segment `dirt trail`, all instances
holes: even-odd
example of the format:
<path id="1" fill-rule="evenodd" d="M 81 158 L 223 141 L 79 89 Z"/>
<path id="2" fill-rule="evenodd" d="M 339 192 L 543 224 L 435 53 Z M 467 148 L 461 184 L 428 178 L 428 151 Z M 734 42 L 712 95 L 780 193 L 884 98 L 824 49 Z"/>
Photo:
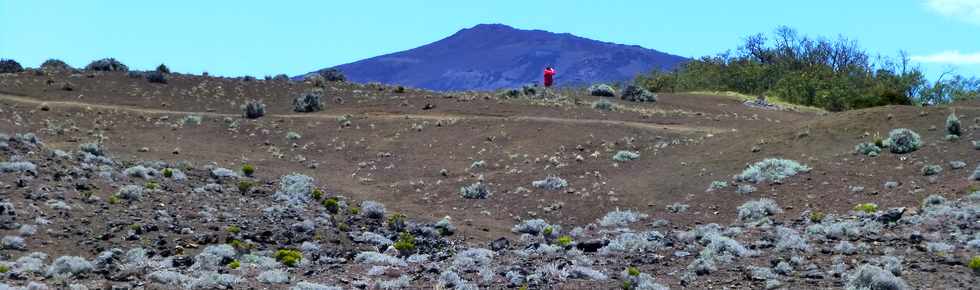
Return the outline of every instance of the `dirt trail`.
<path id="1" fill-rule="evenodd" d="M 621 126 L 647 130 L 672 131 L 690 133 L 709 133 L 716 134 L 731 131 L 726 128 L 689 126 L 672 124 L 662 124 L 638 122 L 594 119 L 578 119 L 532 116 L 493 116 L 469 114 L 415 114 L 376 112 L 361 112 L 351 116 L 388 120 L 423 120 L 440 121 L 457 120 L 490 121 L 539 122 L 544 123 Z M 27 104 L 55 106 L 60 107 L 76 107 L 109 110 L 117 110 L 151 114 L 196 115 L 211 117 L 241 117 L 237 114 L 232 114 L 209 112 L 181 111 L 143 108 L 123 105 L 111 105 L 70 101 L 47 101 L 25 96 L 19 96 L 0 93 L 0 101 L 8 101 Z M 336 119 L 345 116 L 341 114 L 322 113 L 298 114 L 269 114 L 265 117 L 278 118 Z"/>

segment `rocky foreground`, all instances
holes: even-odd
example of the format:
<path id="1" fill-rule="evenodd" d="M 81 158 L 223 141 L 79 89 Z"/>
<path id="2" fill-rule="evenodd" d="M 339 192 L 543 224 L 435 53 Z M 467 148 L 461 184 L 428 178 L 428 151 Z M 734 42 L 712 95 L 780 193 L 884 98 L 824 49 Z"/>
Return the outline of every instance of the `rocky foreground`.
<path id="1" fill-rule="evenodd" d="M 457 236 L 451 216 L 434 223 L 417 222 L 403 215 L 387 212 L 381 203 L 346 199 L 342 193 L 324 192 L 311 177 L 295 173 L 272 180 L 255 179 L 253 166 L 233 170 L 197 162 L 117 161 L 99 144 L 82 144 L 73 152 L 50 149 L 32 133 L 0 135 L 0 278 L 0 289 L 393 289 L 405 288 L 517 289 L 666 289 L 670 288 L 789 289 L 841 288 L 854 289 L 976 289 L 980 267 L 980 190 L 953 200 L 934 195 L 908 208 L 879 209 L 873 204 L 858 205 L 853 212 L 839 214 L 807 212 L 795 219 L 776 219 L 783 210 L 774 200 L 763 198 L 738 207 L 738 219 L 729 225 L 706 224 L 684 229 L 633 211 L 614 211 L 588 225 L 567 225 L 539 219 L 525 220 L 513 227 L 514 235 L 486 243 L 464 242 Z M 740 181 L 807 174 L 805 165 L 770 166 L 760 163 L 762 173 L 744 172 L 735 178 Z M 539 188 L 557 190 L 567 185 L 561 178 L 553 177 L 531 184 Z M 480 183 L 462 189 L 461 196 L 481 195 Z M 687 207 L 678 203 L 668 209 L 682 215 Z M 974 183 L 980 176 L 979 167 L 967 177 Z M 787 176 L 773 175 L 766 171 L 775 167 Z"/>

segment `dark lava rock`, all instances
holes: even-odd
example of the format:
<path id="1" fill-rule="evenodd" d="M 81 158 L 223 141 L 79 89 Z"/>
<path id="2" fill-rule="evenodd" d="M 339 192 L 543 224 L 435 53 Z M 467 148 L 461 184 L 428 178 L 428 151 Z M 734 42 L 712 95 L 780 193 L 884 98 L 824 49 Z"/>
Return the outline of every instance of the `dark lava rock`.
<path id="1" fill-rule="evenodd" d="M 906 210 L 906 207 L 900 207 L 898 208 L 892 208 L 887 210 L 880 213 L 876 216 L 876 220 L 883 223 L 894 223 L 901 219 Z"/>
<path id="2" fill-rule="evenodd" d="M 578 243 L 575 247 L 584 252 L 597 252 L 601 248 L 608 244 L 608 241 L 604 240 L 596 239 L 592 239 L 594 240 L 590 240 Z"/>
<path id="3" fill-rule="evenodd" d="M 505 237 L 502 237 L 495 240 L 490 243 L 490 248 L 494 251 L 500 251 L 509 248 L 511 243 L 510 240 Z"/>

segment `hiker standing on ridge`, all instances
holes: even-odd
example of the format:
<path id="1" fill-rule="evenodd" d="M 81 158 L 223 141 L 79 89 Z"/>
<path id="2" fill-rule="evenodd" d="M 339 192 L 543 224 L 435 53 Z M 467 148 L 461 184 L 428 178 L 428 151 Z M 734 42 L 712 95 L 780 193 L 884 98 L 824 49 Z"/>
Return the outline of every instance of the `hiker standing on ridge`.
<path id="1" fill-rule="evenodd" d="M 543 83 L 546 88 L 552 86 L 554 81 L 553 80 L 554 76 L 556 72 L 552 67 L 548 67 L 544 70 L 543 77 Z"/>

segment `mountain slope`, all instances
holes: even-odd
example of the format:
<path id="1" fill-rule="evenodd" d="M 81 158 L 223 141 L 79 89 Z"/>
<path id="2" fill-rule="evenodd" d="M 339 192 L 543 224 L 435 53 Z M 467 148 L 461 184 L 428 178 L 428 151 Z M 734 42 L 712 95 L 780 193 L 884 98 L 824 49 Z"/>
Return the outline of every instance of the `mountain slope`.
<path id="1" fill-rule="evenodd" d="M 538 30 L 522 30 L 499 24 L 482 24 L 462 30 L 444 39 L 417 48 L 362 60 L 336 67 L 345 73 L 350 80 L 357 82 L 382 82 L 436 90 L 485 90 L 512 87 L 540 81 L 541 71 L 549 65 L 559 70 L 555 80 L 559 85 L 586 84 L 597 82 L 630 80 L 638 73 L 647 72 L 655 68 L 670 68 L 687 59 L 682 57 L 640 47 L 601 42 L 568 34 L 559 34 Z"/>

